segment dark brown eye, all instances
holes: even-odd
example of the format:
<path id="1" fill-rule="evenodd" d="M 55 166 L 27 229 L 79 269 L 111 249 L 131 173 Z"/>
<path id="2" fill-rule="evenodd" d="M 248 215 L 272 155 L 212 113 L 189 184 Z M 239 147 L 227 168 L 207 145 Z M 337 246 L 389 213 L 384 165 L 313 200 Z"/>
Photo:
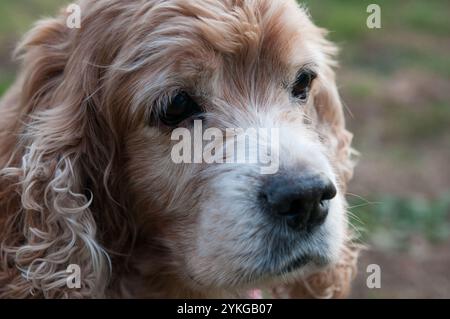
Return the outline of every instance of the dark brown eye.
<path id="1" fill-rule="evenodd" d="M 313 72 L 309 71 L 302 71 L 297 77 L 292 89 L 292 95 L 296 98 L 301 99 L 299 100 L 305 101 L 307 100 L 312 82 L 316 76 Z"/>
<path id="2" fill-rule="evenodd" d="M 166 125 L 171 126 L 175 126 L 190 117 L 196 114 L 202 113 L 202 109 L 186 92 L 182 91 L 174 96 L 163 111 L 160 116 L 160 120 Z"/>

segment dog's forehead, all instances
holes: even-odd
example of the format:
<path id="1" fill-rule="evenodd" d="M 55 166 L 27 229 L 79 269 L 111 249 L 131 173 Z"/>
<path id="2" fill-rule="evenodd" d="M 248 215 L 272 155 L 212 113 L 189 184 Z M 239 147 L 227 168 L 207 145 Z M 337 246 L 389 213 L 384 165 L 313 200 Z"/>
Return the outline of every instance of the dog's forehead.
<path id="1" fill-rule="evenodd" d="M 131 69 L 133 86 L 139 94 L 133 94 L 133 110 L 150 101 L 159 101 L 181 89 L 209 98 L 212 96 L 220 98 L 231 97 L 251 97 L 257 93 L 263 99 L 262 91 L 269 94 L 294 80 L 300 68 L 306 65 L 321 65 L 325 59 L 321 49 L 322 33 L 310 20 L 305 10 L 298 6 L 296 0 L 161 0 L 159 4 L 142 10 L 146 12 L 132 27 L 133 35 L 125 47 L 134 46 L 133 50 L 123 50 L 126 54 L 120 61 L 125 65 L 119 69 Z M 257 88 L 251 83 L 258 83 Z"/>
<path id="2" fill-rule="evenodd" d="M 263 57 L 267 61 L 273 61 L 293 65 L 300 65 L 308 63 L 314 56 L 307 40 L 314 38 L 308 34 L 314 33 L 315 29 L 306 12 L 293 0 L 173 0 L 170 6 L 166 5 L 165 9 L 170 8 L 175 16 L 167 19 L 159 31 L 166 31 L 165 35 L 176 39 L 177 45 L 188 51 L 202 48 L 202 52 L 207 52 L 211 49 L 217 54 L 238 58 L 242 63 L 244 58 L 251 60 Z M 186 36 L 189 40 L 184 42 L 184 48 L 180 37 Z M 166 32 L 172 28 L 173 32 Z M 303 52 L 295 52 L 299 50 Z"/>

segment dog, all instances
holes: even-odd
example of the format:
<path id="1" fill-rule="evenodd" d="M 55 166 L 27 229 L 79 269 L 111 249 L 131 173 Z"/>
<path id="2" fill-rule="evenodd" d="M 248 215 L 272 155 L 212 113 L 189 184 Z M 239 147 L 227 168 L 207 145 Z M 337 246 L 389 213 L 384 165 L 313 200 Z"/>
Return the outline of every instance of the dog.
<path id="1" fill-rule="evenodd" d="M 17 80 L 0 102 L 0 298 L 246 298 L 255 289 L 262 289 L 278 298 L 343 297 L 347 295 L 354 274 L 358 251 L 348 227 L 345 199 L 346 186 L 353 173 L 351 134 L 346 130 L 342 106 L 335 81 L 336 47 L 326 39 L 326 31 L 314 25 L 306 9 L 291 0 L 80 0 L 81 28 L 67 27 L 68 12 L 64 11 L 56 18 L 41 21 L 26 35 L 15 53 L 22 65 Z M 192 132 L 195 121 L 200 121 L 204 130 L 211 127 L 224 133 L 227 128 L 278 128 L 279 140 L 276 150 L 280 160 L 275 174 L 261 174 L 261 163 L 175 163 L 171 157 L 175 142 L 171 133 L 181 128 Z"/>

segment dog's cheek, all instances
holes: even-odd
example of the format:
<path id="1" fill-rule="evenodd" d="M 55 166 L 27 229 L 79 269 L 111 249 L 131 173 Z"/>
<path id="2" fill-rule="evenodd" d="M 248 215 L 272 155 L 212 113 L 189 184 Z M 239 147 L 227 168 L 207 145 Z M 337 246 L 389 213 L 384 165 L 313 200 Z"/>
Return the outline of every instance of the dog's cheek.
<path id="1" fill-rule="evenodd" d="M 242 177 L 242 170 L 236 169 L 231 172 L 215 174 L 215 177 L 208 180 L 209 184 L 201 186 L 208 190 L 208 195 L 203 198 L 196 221 L 196 229 L 195 233 L 196 239 L 194 243 L 195 249 L 190 251 L 191 256 L 187 258 L 187 268 L 191 275 L 204 284 L 220 287 L 232 285 L 236 279 L 236 275 L 251 268 L 255 263 L 251 256 L 257 255 L 262 246 L 261 240 L 255 232 L 257 225 L 261 226 L 262 222 L 259 218 L 259 212 L 255 210 L 255 204 L 252 200 L 251 188 L 248 180 Z M 241 178 L 236 177 L 241 174 Z"/>

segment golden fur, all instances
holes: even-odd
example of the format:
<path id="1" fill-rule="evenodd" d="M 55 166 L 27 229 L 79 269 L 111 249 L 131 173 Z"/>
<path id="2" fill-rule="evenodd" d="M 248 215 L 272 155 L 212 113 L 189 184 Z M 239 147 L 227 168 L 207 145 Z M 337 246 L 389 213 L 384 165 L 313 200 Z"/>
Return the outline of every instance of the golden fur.
<path id="1" fill-rule="evenodd" d="M 194 168 L 169 164 L 170 140 L 163 128 L 147 128 L 149 114 L 182 83 L 189 90 L 210 101 L 212 113 L 219 114 L 210 121 L 222 128 L 226 123 L 248 125 L 243 119 L 250 117 L 247 100 L 265 111 L 272 105 L 287 105 L 288 101 L 273 83 L 281 79 L 292 78 L 299 66 L 312 63 L 318 72 L 306 113 L 326 150 L 342 196 L 353 169 L 350 157 L 351 134 L 345 129 L 342 105 L 337 92 L 333 71 L 335 47 L 325 39 L 325 31 L 312 25 L 304 8 L 298 8 L 293 0 L 79 0 L 83 16 L 81 29 L 68 29 L 65 15 L 39 22 L 26 36 L 17 51 L 23 65 L 16 82 L 0 103 L 0 298 L 20 298 L 171 297 L 215 297 L 242 296 L 249 287 L 232 282 L 225 269 L 214 270 L 221 256 L 200 258 L 193 242 L 200 231 L 195 213 L 199 206 L 196 197 L 214 196 L 208 174 L 199 178 Z M 354 272 L 357 252 L 348 234 L 338 259 L 325 268 L 299 278 L 267 282 L 277 297 L 344 297 Z M 82 270 L 82 288 L 69 290 L 66 285 L 68 264 L 79 264 Z M 202 283 L 224 280 L 208 289 L 197 286 L 193 275 Z M 287 111 L 282 114 L 291 121 L 303 121 L 303 116 Z M 215 237 L 219 231 L 208 227 Z"/>

